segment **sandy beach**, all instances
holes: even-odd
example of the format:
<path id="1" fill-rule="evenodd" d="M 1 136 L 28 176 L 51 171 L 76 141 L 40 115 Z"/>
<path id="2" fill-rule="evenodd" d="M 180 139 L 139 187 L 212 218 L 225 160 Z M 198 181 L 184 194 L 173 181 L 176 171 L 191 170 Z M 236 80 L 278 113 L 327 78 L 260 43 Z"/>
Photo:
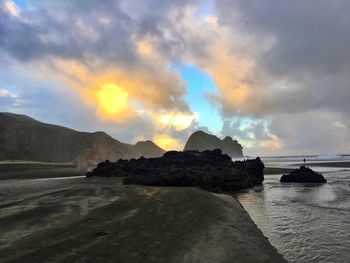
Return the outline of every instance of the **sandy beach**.
<path id="1" fill-rule="evenodd" d="M 96 179 L 77 178 L 54 180 L 39 179 L 31 180 L 1 180 L 0 219 L 0 262 L 241 262 L 285 262 L 256 226 L 237 200 L 230 196 L 214 194 L 194 188 L 125 186 L 121 182 L 121 178 L 110 178 Z"/>
<path id="2" fill-rule="evenodd" d="M 264 174 L 266 175 L 283 174 L 289 173 L 295 169 L 293 168 L 288 168 L 272 167 L 265 167 L 264 170 Z"/>

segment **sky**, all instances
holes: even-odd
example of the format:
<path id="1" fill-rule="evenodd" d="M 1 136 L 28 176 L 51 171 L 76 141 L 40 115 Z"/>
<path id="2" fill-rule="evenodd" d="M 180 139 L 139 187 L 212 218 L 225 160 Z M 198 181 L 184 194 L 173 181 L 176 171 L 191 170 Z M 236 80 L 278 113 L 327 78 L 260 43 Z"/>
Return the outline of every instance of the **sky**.
<path id="1" fill-rule="evenodd" d="M 25 114 L 41 121 L 65 126 L 81 131 L 104 131 L 122 142 L 134 143 L 140 140 L 152 140 L 166 150 L 182 149 L 189 135 L 199 129 L 221 137 L 230 136 L 242 143 L 246 155 L 272 156 L 277 155 L 350 153 L 350 30 L 350 0 L 264 0 L 104 0 L 59 0 L 0 0 L 0 111 Z"/>

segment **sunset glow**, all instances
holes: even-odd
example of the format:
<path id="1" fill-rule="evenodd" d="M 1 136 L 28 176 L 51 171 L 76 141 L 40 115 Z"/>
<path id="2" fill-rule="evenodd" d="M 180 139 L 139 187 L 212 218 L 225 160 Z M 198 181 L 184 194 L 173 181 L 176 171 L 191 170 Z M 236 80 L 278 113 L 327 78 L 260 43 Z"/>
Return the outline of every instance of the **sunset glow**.
<path id="1" fill-rule="evenodd" d="M 183 146 L 183 144 L 178 140 L 167 134 L 158 134 L 153 137 L 153 141 L 156 142 L 154 143 L 163 149 L 167 151 L 172 150 L 182 150 Z"/>
<path id="2" fill-rule="evenodd" d="M 103 84 L 100 89 L 96 92 L 96 96 L 99 104 L 103 112 L 110 115 L 119 113 L 128 109 L 128 94 L 125 90 L 118 86 L 112 83 L 107 83 L 109 84 Z"/>
<path id="3" fill-rule="evenodd" d="M 281 1 L 258 3 L 240 0 L 230 1 L 205 0 L 193 1 L 125 1 L 83 1 L 58 1 L 0 0 L 0 57 L 3 66 L 0 71 L 0 107 L 2 111 L 27 114 L 50 122 L 47 116 L 52 116 L 52 122 L 80 130 L 103 130 L 120 140 L 129 143 L 135 142 L 137 138 L 154 139 L 169 149 L 183 145 L 190 134 L 199 129 L 223 138 L 228 135 L 242 142 L 248 155 L 262 154 L 267 156 L 271 150 L 276 154 L 295 153 L 301 147 L 305 153 L 324 152 L 347 152 L 350 139 L 349 105 L 348 101 L 350 80 L 348 50 L 349 40 L 346 36 L 348 25 L 345 15 L 337 15 L 348 9 L 349 4 L 346 0 L 320 2 L 317 9 L 312 2 L 298 0 L 298 4 Z M 305 136 L 305 128 L 313 135 Z M 319 11 L 325 9 L 326 17 Z"/>

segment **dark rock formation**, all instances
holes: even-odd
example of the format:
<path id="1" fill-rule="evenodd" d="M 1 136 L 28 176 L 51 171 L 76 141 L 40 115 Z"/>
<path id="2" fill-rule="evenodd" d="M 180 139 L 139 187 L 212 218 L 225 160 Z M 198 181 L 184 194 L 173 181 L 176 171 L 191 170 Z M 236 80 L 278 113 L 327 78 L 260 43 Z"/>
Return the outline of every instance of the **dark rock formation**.
<path id="1" fill-rule="evenodd" d="M 208 134 L 202 131 L 195 131 L 189 138 L 184 148 L 184 151 L 193 150 L 201 151 L 219 149 L 225 154 L 227 154 L 232 157 L 243 157 L 243 151 L 242 153 L 243 148 L 237 141 L 228 136 L 221 140 L 217 137 L 213 135 Z"/>
<path id="2" fill-rule="evenodd" d="M 165 153 L 163 157 L 146 159 L 142 157 L 138 159 L 124 160 L 119 160 L 113 163 L 109 161 L 102 162 L 91 172 L 86 176 L 117 176 L 122 177 L 127 176 L 124 180 L 124 184 L 137 184 L 155 186 L 197 186 L 203 189 L 215 192 L 231 192 L 235 190 L 252 187 L 256 185 L 260 185 L 264 179 L 263 173 L 264 165 L 260 159 L 232 162 L 231 158 L 217 149 L 212 151 L 207 150 L 202 152 L 194 151 L 189 151 L 181 152 L 173 151 Z"/>
<path id="3" fill-rule="evenodd" d="M 300 168 L 293 171 L 286 175 L 283 175 L 280 180 L 282 182 L 307 183 L 325 183 L 327 182 L 323 175 L 315 172 L 311 169 L 307 167 L 303 166 L 300 167 Z"/>

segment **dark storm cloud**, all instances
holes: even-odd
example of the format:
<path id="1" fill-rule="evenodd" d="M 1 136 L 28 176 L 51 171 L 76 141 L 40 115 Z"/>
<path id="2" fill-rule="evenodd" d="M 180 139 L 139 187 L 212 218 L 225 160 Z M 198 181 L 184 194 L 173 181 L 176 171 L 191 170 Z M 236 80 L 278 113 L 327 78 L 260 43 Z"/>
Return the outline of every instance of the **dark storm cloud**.
<path id="1" fill-rule="evenodd" d="M 332 154 L 347 153 L 350 151 L 350 128 L 348 114 L 330 112 L 328 111 L 316 111 L 318 112 L 313 112 L 294 114 L 279 114 L 274 116 L 275 120 L 271 124 L 270 128 L 284 143 L 284 152 L 302 154 L 308 154 L 312 153 L 325 154 L 334 153 Z"/>
<path id="2" fill-rule="evenodd" d="M 256 57 L 257 71 L 253 81 L 259 100 L 253 101 L 259 105 L 254 113 L 259 114 L 269 114 L 277 112 L 299 112 L 326 108 L 336 111 L 350 111 L 349 105 L 344 98 L 350 97 L 350 53 L 348 49 L 350 45 L 350 35 L 349 31 L 350 19 L 348 12 L 350 8 L 350 2 L 346 0 L 337 0 L 333 1 L 319 0 L 305 1 L 301 0 L 291 1 L 272 0 L 264 1 L 255 0 L 251 1 L 235 0 L 237 1 L 218 0 L 219 23 L 235 27 L 259 40 L 268 39 L 273 43 L 270 49 Z M 282 84 L 275 84 L 276 80 L 283 82 L 288 88 L 275 87 Z M 239 19 L 231 14 L 238 10 Z"/>
<path id="3" fill-rule="evenodd" d="M 220 20 L 224 23 L 232 23 L 230 13 L 232 7 L 238 9 L 240 14 L 239 16 L 242 30 L 248 30 L 249 33 L 257 34 L 261 37 L 271 36 L 276 38 L 276 44 L 271 51 L 263 57 L 270 66 L 277 72 L 282 73 L 286 70 L 305 70 L 324 73 L 333 73 L 350 66 L 350 54 L 348 51 L 350 40 L 350 34 L 348 29 L 350 22 L 350 18 L 347 14 L 350 9 L 350 2 L 346 0 L 336 0 L 332 1 L 324 0 L 314 0 L 308 1 L 298 0 L 294 1 L 276 0 L 261 1 L 257 0 L 248 1 L 240 0 L 231 1 L 223 0 L 218 0 L 220 9 Z"/>
<path id="4" fill-rule="evenodd" d="M 135 66 L 139 61 L 136 53 L 134 39 L 149 35 L 157 39 L 157 43 L 163 51 L 163 55 L 176 57 L 173 53 L 184 45 L 180 35 L 172 36 L 172 39 L 164 35 L 164 30 L 173 28 L 175 22 L 170 14 L 179 7 L 184 8 L 188 5 L 201 2 L 180 0 L 176 1 L 164 1 L 152 0 L 142 1 L 138 3 L 126 1 L 114 1 L 110 0 L 104 1 L 53 1 L 49 0 L 40 2 L 34 1 L 29 1 L 35 8 L 22 11 L 21 18 L 15 17 L 0 8 L 0 48 L 17 58 L 23 60 L 38 59 L 52 55 L 67 58 L 75 58 L 88 63 L 91 56 L 97 56 L 107 63 L 123 64 L 125 66 Z M 180 20 L 183 12 L 179 12 L 175 17 Z"/>
<path id="5" fill-rule="evenodd" d="M 56 56 L 66 58 L 74 58 L 87 63 L 90 55 L 99 56 L 109 61 L 132 63 L 136 59 L 130 33 L 132 30 L 133 24 L 126 14 L 122 13 L 116 4 L 109 3 L 101 4 L 83 1 L 45 1 L 40 3 L 35 3 L 36 9 L 23 10 L 21 18 L 15 17 L 10 14 L 3 9 L 0 12 L 0 46 L 2 50 L 21 60 L 41 59 L 50 56 Z M 103 17 L 109 17 L 108 25 L 103 24 Z"/>

